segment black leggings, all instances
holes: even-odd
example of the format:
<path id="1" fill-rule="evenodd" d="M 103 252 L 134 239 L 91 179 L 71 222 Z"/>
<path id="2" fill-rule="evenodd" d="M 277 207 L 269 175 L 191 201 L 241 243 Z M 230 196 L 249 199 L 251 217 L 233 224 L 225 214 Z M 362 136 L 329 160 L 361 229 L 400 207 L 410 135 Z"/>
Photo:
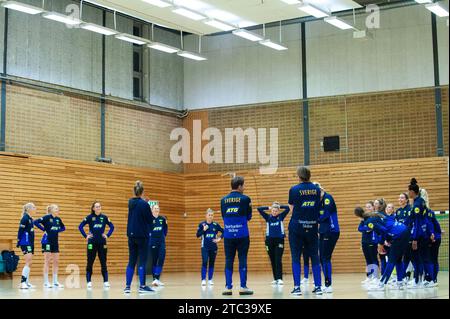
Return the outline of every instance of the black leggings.
<path id="1" fill-rule="evenodd" d="M 268 253 L 271 263 L 273 275 L 274 280 L 282 280 L 283 273 L 282 268 L 282 259 L 284 251 L 284 238 L 278 238 L 266 237 L 265 246 L 266 244 L 266 249 Z"/>
<path id="2" fill-rule="evenodd" d="M 101 264 L 101 271 L 103 278 L 104 282 L 108 282 L 107 259 L 107 247 L 106 243 L 88 243 L 87 250 L 87 257 L 86 276 L 87 282 L 91 282 L 92 273 L 93 271 L 93 265 L 97 255 L 97 253 Z"/>
<path id="3" fill-rule="evenodd" d="M 362 248 L 366 262 L 366 268 L 367 276 L 370 276 L 374 271 L 375 273 L 375 268 L 378 269 L 379 265 L 378 259 L 377 244 L 362 243 Z"/>

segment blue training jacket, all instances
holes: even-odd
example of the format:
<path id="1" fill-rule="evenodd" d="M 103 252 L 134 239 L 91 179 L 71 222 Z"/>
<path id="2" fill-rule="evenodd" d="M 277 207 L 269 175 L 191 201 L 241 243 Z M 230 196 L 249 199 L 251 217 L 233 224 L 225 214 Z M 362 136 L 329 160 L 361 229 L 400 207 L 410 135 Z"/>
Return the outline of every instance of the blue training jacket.
<path id="1" fill-rule="evenodd" d="M 238 238 L 242 238 L 249 237 L 248 221 L 250 221 L 252 217 L 252 208 L 251 199 L 247 196 L 237 191 L 233 191 L 221 199 L 221 211 L 222 217 L 224 221 L 224 239 Z"/>

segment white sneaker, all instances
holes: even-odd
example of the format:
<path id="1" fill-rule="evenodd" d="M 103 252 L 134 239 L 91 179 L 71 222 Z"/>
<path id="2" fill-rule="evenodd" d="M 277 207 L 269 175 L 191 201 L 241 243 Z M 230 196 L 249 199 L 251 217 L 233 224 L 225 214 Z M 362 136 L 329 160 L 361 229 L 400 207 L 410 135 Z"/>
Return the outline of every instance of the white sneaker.
<path id="1" fill-rule="evenodd" d="M 271 283 L 271 285 L 277 285 L 277 280 L 273 280 Z"/>
<path id="2" fill-rule="evenodd" d="M 279 279 L 277 281 L 277 285 L 281 286 L 285 284 L 284 283 L 283 280 Z"/>
<path id="3" fill-rule="evenodd" d="M 104 288 L 110 288 L 110 283 L 108 282 L 104 282 L 103 284 Z"/>
<path id="4" fill-rule="evenodd" d="M 92 282 L 88 282 L 87 285 L 87 289 L 92 289 Z"/>
<path id="5" fill-rule="evenodd" d="M 63 285 L 58 282 L 54 283 L 53 282 L 53 286 L 54 288 L 58 288 L 63 289 L 64 287 L 64 285 Z"/>
<path id="6" fill-rule="evenodd" d="M 36 286 L 28 282 L 26 283 L 29 289 L 33 289 L 37 287 Z"/>
<path id="7" fill-rule="evenodd" d="M 324 293 L 333 293 L 333 289 L 332 286 L 327 286 L 329 287 L 324 287 L 323 290 Z"/>
<path id="8" fill-rule="evenodd" d="M 384 283 L 379 282 L 378 284 L 371 285 L 368 287 L 368 291 L 384 291 L 386 287 Z"/>
<path id="9" fill-rule="evenodd" d="M 369 278 L 368 276 L 365 280 L 361 281 L 361 285 L 362 283 L 363 285 L 368 284 L 371 280 L 370 276 Z"/>
<path id="10" fill-rule="evenodd" d="M 432 285 L 435 283 L 428 281 L 424 281 L 423 284 L 423 288 L 431 288 L 435 287 Z"/>
<path id="11" fill-rule="evenodd" d="M 158 279 L 157 282 L 159 287 L 160 286 L 165 286 L 165 284 Z"/>
<path id="12" fill-rule="evenodd" d="M 43 286 L 45 287 L 43 288 L 53 288 L 53 285 L 48 282 L 47 282 L 46 283 L 45 282 Z"/>
<path id="13" fill-rule="evenodd" d="M 207 284 L 206 280 L 202 280 L 201 282 L 201 286 L 206 286 Z"/>
<path id="14" fill-rule="evenodd" d="M 29 287 L 26 282 L 22 282 L 19 287 L 19 289 L 29 289 Z"/>
<path id="15" fill-rule="evenodd" d="M 398 282 L 394 284 L 391 284 L 389 288 L 393 290 L 403 290 L 405 286 L 403 282 L 403 281 L 399 282 Z"/>
<path id="16" fill-rule="evenodd" d="M 304 278 L 301 280 L 301 284 L 306 285 L 310 284 L 309 283 L 309 278 Z"/>
<path id="17" fill-rule="evenodd" d="M 209 286 L 213 286 L 214 284 L 213 280 L 209 280 L 208 283 Z"/>

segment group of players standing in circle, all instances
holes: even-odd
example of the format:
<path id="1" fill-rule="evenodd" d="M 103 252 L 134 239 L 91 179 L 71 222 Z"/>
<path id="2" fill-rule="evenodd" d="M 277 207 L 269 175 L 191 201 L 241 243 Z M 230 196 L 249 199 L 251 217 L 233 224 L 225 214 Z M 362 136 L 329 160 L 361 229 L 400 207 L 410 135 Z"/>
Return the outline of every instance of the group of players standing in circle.
<path id="1" fill-rule="evenodd" d="M 397 287 L 402 289 L 409 261 L 414 265 L 414 279 L 408 286 L 412 288 L 420 286 L 430 287 L 436 285 L 438 268 L 437 259 L 441 233 L 439 224 L 420 192 L 417 182 L 414 178 L 409 186 L 409 192 L 400 195 L 400 207 L 395 213 L 392 205 L 386 205 L 383 199 L 367 204 L 365 209 L 357 207 L 354 214 L 362 220 L 358 229 L 362 234 L 362 247 L 367 265 L 367 278 L 368 290 L 384 290 L 395 266 L 397 273 Z M 291 216 L 288 228 L 294 286 L 291 295 L 302 295 L 301 284 L 308 283 L 309 263 L 310 259 L 314 281 L 313 294 L 333 293 L 331 256 L 341 233 L 334 198 L 322 188 L 320 184 L 311 182 L 311 171 L 303 166 L 296 169 L 300 183 L 290 188 L 288 206 L 275 202 L 269 207 L 258 207 L 258 211 L 266 223 L 266 235 L 265 244 L 272 267 L 273 278 L 272 285 L 284 285 L 282 263 L 286 237 L 283 221 L 290 212 Z M 233 294 L 233 265 L 237 253 L 239 259 L 240 295 L 252 295 L 254 291 L 247 287 L 247 259 L 250 243 L 248 222 L 252 219 L 252 201 L 245 193 L 245 182 L 243 177 L 238 176 L 231 179 L 231 192 L 222 198 L 220 211 L 224 222 L 223 229 L 214 219 L 214 211 L 210 209 L 206 212 L 206 219 L 198 225 L 196 236 L 201 239 L 201 286 L 213 286 L 214 266 L 218 250 L 218 244 L 223 238 L 225 255 L 225 288 L 222 294 L 226 296 Z M 139 294 L 154 293 L 154 289 L 146 285 L 147 268 L 153 273 L 152 286 L 164 286 L 160 279 L 166 253 L 165 242 L 168 229 L 166 217 L 160 216 L 159 206 L 150 206 L 144 198 L 144 185 L 139 180 L 134 187 L 134 197 L 129 200 L 127 229 L 129 260 L 126 270 L 125 294 L 131 293 L 131 286 L 136 267 L 139 280 Z M 35 205 L 29 202 L 24 207 L 19 229 L 17 246 L 21 248 L 25 256 L 25 265 L 22 272 L 21 289 L 29 289 L 35 287 L 28 281 L 34 250 L 34 225 L 43 231 L 42 248 L 45 257 L 44 272 L 44 287 L 64 288 L 57 278 L 59 254 L 58 234 L 65 230 L 57 205 L 49 205 L 47 215 L 34 221 L 32 217 L 36 212 Z M 107 265 L 107 239 L 113 234 L 114 226 L 107 216 L 103 214 L 100 202 L 96 201 L 91 205 L 91 213 L 79 224 L 79 231 L 87 241 L 87 262 L 86 273 L 87 289 L 92 288 L 92 269 L 95 258 L 99 256 L 105 288 L 109 288 Z M 53 262 L 53 283 L 48 282 L 49 264 Z M 305 278 L 301 280 L 301 256 L 305 262 Z M 381 262 L 381 279 L 378 279 L 378 257 Z M 85 225 L 89 225 L 89 234 L 84 231 Z M 326 283 L 322 288 L 322 272 Z M 414 202 L 409 207 L 409 197 Z M 110 230 L 105 234 L 106 225 Z"/>
<path id="2" fill-rule="evenodd" d="M 407 191 L 399 195 L 399 207 L 396 211 L 393 204 L 386 204 L 385 199 L 378 199 L 367 203 L 364 209 L 360 207 L 355 208 L 355 214 L 361 221 L 358 229 L 362 234 L 362 249 L 367 263 L 367 277 L 362 283 L 370 291 L 382 291 L 388 288 L 401 290 L 405 289 L 432 288 L 438 285 L 437 278 L 439 270 L 438 256 L 441 242 L 442 231 L 434 211 L 430 209 L 426 190 L 419 187 L 417 180 L 413 177 Z M 398 278 L 389 280 L 395 267 Z M 411 264 L 415 275 L 411 278 L 410 266 Z M 380 268 L 381 278 L 377 275 Z"/>

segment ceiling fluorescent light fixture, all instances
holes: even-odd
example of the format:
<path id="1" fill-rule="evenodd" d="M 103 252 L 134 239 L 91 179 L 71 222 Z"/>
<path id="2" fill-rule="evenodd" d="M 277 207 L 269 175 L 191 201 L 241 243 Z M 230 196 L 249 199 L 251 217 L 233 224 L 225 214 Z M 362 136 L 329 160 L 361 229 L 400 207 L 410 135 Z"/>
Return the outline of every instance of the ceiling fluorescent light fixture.
<path id="1" fill-rule="evenodd" d="M 117 31 L 105 27 L 90 23 L 82 23 L 80 27 L 83 29 L 97 33 L 108 36 L 114 35 L 118 33 Z"/>
<path id="2" fill-rule="evenodd" d="M 259 42 L 260 44 L 279 51 L 287 50 L 288 48 L 280 44 L 269 39 L 267 39 Z"/>
<path id="3" fill-rule="evenodd" d="M 299 4 L 302 2 L 298 0 L 280 0 L 283 2 L 289 4 Z"/>
<path id="4" fill-rule="evenodd" d="M 436 15 L 440 17 L 447 17 L 449 16 L 449 12 L 442 6 L 438 3 L 431 3 L 425 5 L 425 8 L 432 12 Z"/>
<path id="5" fill-rule="evenodd" d="M 172 12 L 183 16 L 190 19 L 197 21 L 204 20 L 206 17 L 198 13 L 182 7 L 178 7 L 174 9 L 173 8 Z"/>
<path id="6" fill-rule="evenodd" d="M 142 1 L 161 8 L 166 8 L 172 6 L 172 4 L 166 1 L 160 0 L 142 0 Z"/>
<path id="7" fill-rule="evenodd" d="M 264 40 L 264 39 L 261 35 L 248 31 L 244 29 L 237 29 L 239 30 L 234 30 L 233 33 L 235 35 L 254 42 Z"/>
<path id="8" fill-rule="evenodd" d="M 79 19 L 71 16 L 67 16 L 56 12 L 47 12 L 42 15 L 44 18 L 59 22 L 64 23 L 68 25 L 78 25 L 82 23 L 83 22 Z"/>
<path id="9" fill-rule="evenodd" d="M 314 6 L 310 4 L 304 4 L 298 8 L 300 10 L 304 12 L 317 18 L 323 18 L 329 16 L 329 13 Z"/>
<path id="10" fill-rule="evenodd" d="M 149 41 L 145 39 L 128 34 L 122 33 L 120 34 L 115 35 L 115 38 L 124 41 L 138 45 L 142 45 L 150 43 L 149 42 Z"/>
<path id="11" fill-rule="evenodd" d="M 44 10 L 40 8 L 26 4 L 21 3 L 16 1 L 6 1 L 1 4 L 1 6 L 9 9 L 33 15 L 42 13 Z"/>
<path id="12" fill-rule="evenodd" d="M 152 43 L 148 45 L 148 47 L 156 50 L 168 53 L 176 53 L 180 51 L 179 49 L 168 45 L 156 42 L 152 42 Z"/>
<path id="13" fill-rule="evenodd" d="M 198 54 L 187 51 L 181 51 L 177 53 L 180 56 L 197 61 L 203 61 L 208 59 Z"/>
<path id="14" fill-rule="evenodd" d="M 351 25 L 342 20 L 335 16 L 325 17 L 324 21 L 338 28 L 344 30 L 353 29 L 355 28 Z"/>
<path id="15" fill-rule="evenodd" d="M 434 1 L 432 0 L 416 0 L 414 1 L 420 4 L 431 3 Z"/>
<path id="16" fill-rule="evenodd" d="M 210 20 L 206 20 L 204 23 L 217 29 L 224 31 L 230 31 L 235 29 L 237 28 L 229 24 L 222 22 L 218 20 L 212 19 L 208 19 Z"/>

